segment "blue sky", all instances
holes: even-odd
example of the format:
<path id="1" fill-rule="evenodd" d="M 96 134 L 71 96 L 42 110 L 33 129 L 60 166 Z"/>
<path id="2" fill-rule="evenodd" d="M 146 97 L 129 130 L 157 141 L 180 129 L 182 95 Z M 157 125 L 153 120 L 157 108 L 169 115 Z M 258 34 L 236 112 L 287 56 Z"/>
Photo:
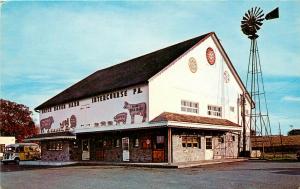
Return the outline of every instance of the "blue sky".
<path id="1" fill-rule="evenodd" d="M 31 110 L 54 95 L 99 69 L 104 68 L 199 35 L 212 31 L 216 33 L 241 77 L 245 81 L 247 70 L 250 42 L 240 31 L 240 21 L 246 10 L 254 6 L 260 6 L 265 13 L 272 10 L 276 7 L 280 6 L 280 18 L 276 20 L 266 21 L 259 32 L 258 42 L 264 78 L 270 117 L 273 133 L 278 133 L 278 123 L 280 122 L 284 134 L 289 130 L 291 125 L 295 128 L 300 128 L 300 18 L 297 10 L 300 10 L 300 1 L 267 1 L 263 2 L 257 1 L 204 1 L 124 2 L 14 2 L 8 1 L 1 5 L 0 30 L 1 93 L 0 97 L 6 99 L 27 105 Z M 34 119 L 38 121 L 38 114 L 34 112 Z"/>

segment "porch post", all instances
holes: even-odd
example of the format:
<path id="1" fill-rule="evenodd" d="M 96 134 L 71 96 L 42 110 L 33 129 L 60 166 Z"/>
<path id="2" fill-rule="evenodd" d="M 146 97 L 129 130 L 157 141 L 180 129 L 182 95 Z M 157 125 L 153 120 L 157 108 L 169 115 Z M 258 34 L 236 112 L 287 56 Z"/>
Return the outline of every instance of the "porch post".
<path id="1" fill-rule="evenodd" d="M 168 164 L 171 164 L 172 162 L 172 133 L 171 128 L 168 127 Z"/>

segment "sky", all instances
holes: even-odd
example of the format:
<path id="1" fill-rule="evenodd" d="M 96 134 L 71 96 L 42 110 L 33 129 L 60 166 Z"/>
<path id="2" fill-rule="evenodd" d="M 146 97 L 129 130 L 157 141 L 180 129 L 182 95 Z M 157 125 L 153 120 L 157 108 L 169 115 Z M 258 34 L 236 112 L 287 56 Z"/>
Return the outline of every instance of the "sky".
<path id="1" fill-rule="evenodd" d="M 283 135 L 291 129 L 300 129 L 300 18 L 297 10 L 300 10 L 300 1 L 179 1 L 145 1 L 97 2 L 93 1 L 71 2 L 38 1 L 22 2 L 7 1 L 1 4 L 0 19 L 0 98 L 28 105 L 33 112 L 34 121 L 38 122 L 38 113 L 34 112 L 34 108 L 78 81 L 98 70 L 194 37 L 213 31 L 216 33 L 242 80 L 246 83 L 247 68 L 249 55 L 250 41 L 241 31 L 240 22 L 246 11 L 252 7 L 259 6 L 267 13 L 278 6 L 280 10 L 280 19 L 265 21 L 259 33 L 258 42 L 270 119 L 273 134 L 279 134 L 278 126 L 280 122 Z"/>

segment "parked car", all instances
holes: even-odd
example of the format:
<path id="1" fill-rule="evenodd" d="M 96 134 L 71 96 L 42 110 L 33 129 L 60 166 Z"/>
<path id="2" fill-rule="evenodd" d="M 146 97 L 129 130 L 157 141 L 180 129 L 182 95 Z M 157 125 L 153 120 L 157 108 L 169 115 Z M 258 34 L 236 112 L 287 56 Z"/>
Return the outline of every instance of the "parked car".
<path id="1" fill-rule="evenodd" d="M 36 160 L 40 159 L 41 155 L 41 151 L 39 145 L 34 143 L 18 143 L 14 144 L 6 145 L 5 150 L 3 157 L 3 161 L 2 159 L 3 164 L 6 164 L 10 162 L 14 162 L 19 165 L 19 161 L 28 160 Z"/>

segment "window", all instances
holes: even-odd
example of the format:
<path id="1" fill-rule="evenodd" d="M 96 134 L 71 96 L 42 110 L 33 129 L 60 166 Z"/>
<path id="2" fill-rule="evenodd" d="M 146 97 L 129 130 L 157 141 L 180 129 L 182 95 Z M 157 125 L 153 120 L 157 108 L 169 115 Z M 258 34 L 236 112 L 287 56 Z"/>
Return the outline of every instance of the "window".
<path id="1" fill-rule="evenodd" d="M 114 147 L 119 147 L 120 145 L 120 140 L 118 139 L 117 138 L 114 142 Z"/>
<path id="2" fill-rule="evenodd" d="M 75 101 L 73 102 L 72 102 L 68 104 L 69 106 L 69 108 L 79 106 L 79 101 Z"/>
<path id="3" fill-rule="evenodd" d="M 134 147 L 139 147 L 139 139 L 137 138 L 135 138 L 134 143 Z"/>
<path id="4" fill-rule="evenodd" d="M 54 111 L 61 110 L 61 109 L 65 109 L 65 104 L 61 105 L 54 106 Z"/>
<path id="5" fill-rule="evenodd" d="M 63 147 L 63 146 L 62 142 L 52 141 L 53 142 L 49 142 L 47 145 L 47 150 L 56 151 L 61 151 Z"/>
<path id="6" fill-rule="evenodd" d="M 5 144 L 0 144 L 0 153 L 4 153 L 5 149 Z"/>
<path id="7" fill-rule="evenodd" d="M 232 136 L 232 141 L 235 141 L 235 136 Z"/>
<path id="8" fill-rule="evenodd" d="M 165 140 L 164 136 L 157 136 L 156 139 L 156 149 L 163 149 L 164 147 L 164 143 L 165 141 L 164 138 Z"/>
<path id="9" fill-rule="evenodd" d="M 206 138 L 206 149 L 212 149 L 212 138 Z"/>
<path id="10" fill-rule="evenodd" d="M 224 143 L 224 137 L 222 136 L 220 137 L 218 138 L 220 139 L 218 139 L 220 143 Z"/>
<path id="11" fill-rule="evenodd" d="M 197 113 L 198 115 L 199 111 L 199 104 L 197 102 L 193 102 L 184 100 L 181 100 L 181 111 L 186 112 Z"/>
<path id="12" fill-rule="evenodd" d="M 112 140 L 104 140 L 103 143 L 103 147 L 107 148 L 111 148 L 112 146 Z"/>
<path id="13" fill-rule="evenodd" d="M 196 136 L 182 136 L 182 147 L 197 147 L 201 148 L 201 145 L 200 138 Z"/>
<path id="14" fill-rule="evenodd" d="M 24 146 L 20 146 L 16 148 L 16 151 L 17 153 L 24 152 Z"/>
<path id="15" fill-rule="evenodd" d="M 144 138 L 141 143 L 142 143 L 142 148 L 145 149 L 150 149 L 151 147 L 151 139 L 149 138 Z"/>
<path id="16" fill-rule="evenodd" d="M 234 112 L 234 107 L 232 106 L 230 106 L 230 111 L 233 112 Z"/>
<path id="17" fill-rule="evenodd" d="M 41 110 L 43 114 L 44 113 L 51 112 L 52 111 L 51 108 L 52 107 L 44 109 Z"/>
<path id="18" fill-rule="evenodd" d="M 216 106 L 208 105 L 208 115 L 217 116 L 218 117 L 222 117 L 222 107 L 218 106 Z"/>

